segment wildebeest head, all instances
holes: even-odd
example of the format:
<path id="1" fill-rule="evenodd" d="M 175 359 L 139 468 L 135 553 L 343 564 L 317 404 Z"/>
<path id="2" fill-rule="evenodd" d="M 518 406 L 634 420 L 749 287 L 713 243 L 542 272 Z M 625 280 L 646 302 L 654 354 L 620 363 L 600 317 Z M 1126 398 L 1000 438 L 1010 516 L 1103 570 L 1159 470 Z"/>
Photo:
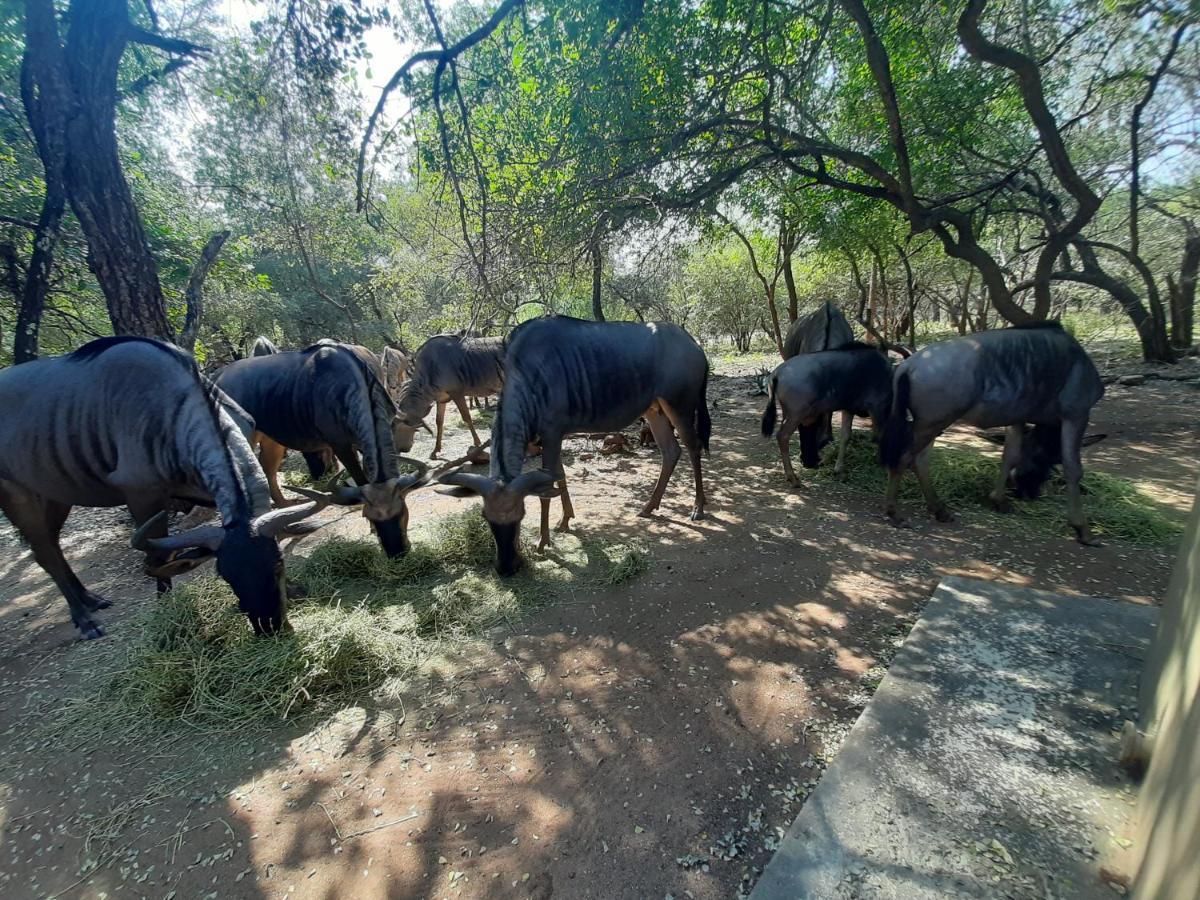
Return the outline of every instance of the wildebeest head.
<path id="1" fill-rule="evenodd" d="M 518 475 L 507 483 L 481 474 L 453 471 L 437 477 L 440 483 L 456 486 L 480 495 L 483 500 L 482 514 L 492 532 L 496 546 L 495 569 L 502 576 L 513 576 L 521 568 L 522 562 L 519 549 L 519 537 L 520 523 L 525 514 L 525 498 L 533 493 L 544 499 L 559 495 L 555 476 L 550 472 L 540 469 Z"/>
<path id="2" fill-rule="evenodd" d="M 407 532 L 409 516 L 406 499 L 410 492 L 429 483 L 428 465 L 416 460 L 405 460 L 419 467 L 417 472 L 361 486 L 345 485 L 328 494 L 296 487 L 290 489 L 309 497 L 342 506 L 363 506 L 363 516 L 370 521 L 386 554 L 391 558 L 406 554 L 411 546 Z"/>
<path id="3" fill-rule="evenodd" d="M 432 434 L 431 428 L 423 421 L 433 407 L 433 398 L 427 391 L 420 388 L 411 378 L 403 384 L 396 402 L 397 412 L 391 423 L 392 436 L 397 451 L 401 453 L 409 452 L 412 448 L 417 429 L 423 429 L 428 433 Z"/>
<path id="4" fill-rule="evenodd" d="M 232 524 L 227 527 L 215 525 L 202 526 L 164 538 L 148 538 L 147 533 L 164 520 L 165 512 L 144 523 L 134 534 L 131 545 L 148 553 L 147 573 L 156 578 L 170 578 L 190 570 L 215 557 L 218 574 L 229 584 L 238 598 L 239 606 L 257 635 L 271 635 L 283 630 L 289 630 L 284 562 L 277 540 L 284 529 L 322 509 L 329 501 L 319 500 L 302 506 L 270 512 L 251 520 Z"/>
<path id="5" fill-rule="evenodd" d="M 1031 427 L 1025 426 L 1021 444 L 1021 453 L 1010 477 L 1014 492 L 1020 499 L 1036 499 L 1054 468 L 1062 463 L 1061 427 L 1056 425 L 1039 425 Z M 1090 446 L 1105 438 L 1106 433 L 1084 435 L 1080 447 Z M 1006 442 L 1006 433 L 984 435 L 986 440 L 1001 446 Z"/>

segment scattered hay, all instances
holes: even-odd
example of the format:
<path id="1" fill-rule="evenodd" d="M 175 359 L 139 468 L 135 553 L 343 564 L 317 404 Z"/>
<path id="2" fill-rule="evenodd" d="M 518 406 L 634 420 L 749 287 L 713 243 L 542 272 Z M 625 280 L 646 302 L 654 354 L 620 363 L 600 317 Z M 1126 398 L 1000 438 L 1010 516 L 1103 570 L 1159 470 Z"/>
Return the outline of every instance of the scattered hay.
<path id="1" fill-rule="evenodd" d="M 1090 470 L 1083 475 L 1084 509 L 1095 534 L 1145 547 L 1171 547 L 1181 537 L 1184 522 L 1180 514 L 1144 493 L 1135 482 Z M 932 451 L 931 475 L 939 496 L 953 507 L 983 506 L 999 472 L 999 454 L 935 445 Z M 996 519 L 1026 529 L 1032 526 L 1048 534 L 1062 534 L 1066 527 L 1066 485 L 1060 474 L 1049 479 L 1039 500 L 1013 500 L 1014 512 L 1010 517 L 986 511 Z M 878 461 L 878 446 L 864 433 L 854 433 L 846 449 L 844 483 L 857 490 L 873 493 L 882 498 L 887 476 Z M 923 507 L 923 499 L 915 477 L 909 472 L 902 483 L 900 497 L 907 505 Z M 825 448 L 821 468 L 815 471 L 816 478 L 835 480 L 836 442 Z"/>
<path id="2" fill-rule="evenodd" d="M 581 576 L 594 583 L 614 586 L 629 581 L 647 568 L 646 554 L 627 546 L 563 537 L 564 551 L 557 558 L 529 556 L 527 571 L 503 580 L 492 571 L 493 542 L 490 531 L 475 508 L 430 524 L 427 542 L 417 539 L 409 555 L 388 560 L 373 540 L 332 539 L 317 546 L 308 558 L 293 562 L 290 574 L 307 595 L 288 611 L 295 633 L 265 639 L 254 637 L 228 585 L 213 574 L 191 579 L 148 608 L 132 646 L 112 662 L 97 694 L 72 702 L 61 724 L 78 735 L 102 725 L 110 732 L 182 721 L 208 731 L 231 731 L 329 709 L 336 704 L 404 689 L 498 625 L 512 622 L 556 598 L 563 586 Z"/>

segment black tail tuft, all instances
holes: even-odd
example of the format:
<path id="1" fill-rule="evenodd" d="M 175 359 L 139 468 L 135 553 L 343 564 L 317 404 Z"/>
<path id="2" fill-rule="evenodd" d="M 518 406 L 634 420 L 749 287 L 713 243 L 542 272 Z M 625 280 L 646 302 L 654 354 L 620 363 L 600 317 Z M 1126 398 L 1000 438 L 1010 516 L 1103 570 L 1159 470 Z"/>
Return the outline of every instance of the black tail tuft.
<path id="1" fill-rule="evenodd" d="M 764 437 L 768 437 L 772 436 L 775 430 L 777 412 L 775 395 L 776 391 L 776 379 L 773 374 L 768 383 L 768 398 L 767 405 L 764 411 L 761 423 L 761 432 Z"/>
<path id="2" fill-rule="evenodd" d="M 709 372 L 706 368 L 700 400 L 695 413 L 695 430 L 701 446 L 705 453 L 709 453 L 709 443 L 712 431 L 712 424 L 706 398 Z"/>
<path id="3" fill-rule="evenodd" d="M 908 412 L 910 397 L 910 383 L 908 373 L 900 370 L 896 376 L 893 400 L 890 412 L 884 425 L 880 445 L 880 461 L 886 468 L 895 469 L 909 449 L 912 437 L 911 425 L 908 419 Z"/>
<path id="4" fill-rule="evenodd" d="M 823 431 L 822 422 L 811 425 L 803 425 L 798 429 L 801 449 L 801 460 L 804 467 L 810 469 L 817 469 L 820 464 L 820 451 L 823 443 L 828 442 L 828 438 L 822 442 Z"/>

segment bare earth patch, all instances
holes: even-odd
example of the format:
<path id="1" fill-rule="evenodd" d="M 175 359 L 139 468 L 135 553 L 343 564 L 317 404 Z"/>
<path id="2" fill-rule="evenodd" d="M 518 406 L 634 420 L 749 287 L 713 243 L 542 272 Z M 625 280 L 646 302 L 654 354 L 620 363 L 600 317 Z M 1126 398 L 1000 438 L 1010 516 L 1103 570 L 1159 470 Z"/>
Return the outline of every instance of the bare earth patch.
<path id="1" fill-rule="evenodd" d="M 110 740 L 104 734 L 47 732 L 66 699 L 86 692 L 115 653 L 135 637 L 135 613 L 155 602 L 152 585 L 140 576 L 124 511 L 76 511 L 63 543 L 82 580 L 117 602 L 104 616 L 108 638 L 78 643 L 65 604 L 5 523 L 0 532 L 0 892 L 9 897 L 83 896 L 178 897 L 728 897 L 750 885 L 862 707 L 936 582 L 947 573 L 1006 580 L 1045 589 L 1156 602 L 1168 579 L 1172 549 L 1083 548 L 1069 540 L 996 527 L 993 514 L 963 507 L 955 524 L 938 525 L 914 507 L 912 530 L 891 529 L 880 514 L 881 499 L 823 479 L 789 491 L 773 443 L 757 436 L 763 398 L 750 396 L 754 365 L 734 362 L 719 367 L 710 387 L 715 432 L 707 468 L 709 518 L 690 523 L 691 479 L 681 465 L 658 517 L 635 518 L 659 468 L 656 450 L 601 455 L 598 442 L 572 440 L 567 460 L 580 533 L 648 546 L 650 567 L 637 579 L 612 587 L 581 578 L 554 604 L 447 659 L 421 691 L 345 707 L 322 718 L 216 735 L 180 724 L 151 728 L 154 738 Z M 1149 381 L 1136 387 L 1110 386 L 1092 426 L 1110 435 L 1085 458 L 1097 470 L 1134 480 L 1183 517 L 1198 473 L 1197 390 L 1185 383 Z M 289 544 L 289 552 L 306 554 L 331 535 L 365 536 L 366 525 L 355 513 L 332 513 L 335 524 Z M 417 527 L 469 503 L 425 491 L 411 505 Z M 950 439 L 964 446 L 984 444 L 965 430 Z M 466 447 L 461 431 L 452 433 L 448 455 Z M 536 525 L 536 503 L 530 503 L 526 531 Z"/>

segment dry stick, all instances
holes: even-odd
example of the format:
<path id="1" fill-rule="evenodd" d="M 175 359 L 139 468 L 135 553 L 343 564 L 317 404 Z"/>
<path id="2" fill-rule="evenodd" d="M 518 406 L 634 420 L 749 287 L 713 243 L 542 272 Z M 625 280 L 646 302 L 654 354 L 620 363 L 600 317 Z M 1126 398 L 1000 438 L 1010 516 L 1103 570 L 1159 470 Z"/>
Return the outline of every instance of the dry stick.
<path id="1" fill-rule="evenodd" d="M 392 821 L 343 835 L 326 806 L 319 801 L 314 804 L 324 811 L 334 830 L 338 840 L 342 842 L 412 820 L 420 816 L 420 812 L 413 812 L 408 815 Z"/>

